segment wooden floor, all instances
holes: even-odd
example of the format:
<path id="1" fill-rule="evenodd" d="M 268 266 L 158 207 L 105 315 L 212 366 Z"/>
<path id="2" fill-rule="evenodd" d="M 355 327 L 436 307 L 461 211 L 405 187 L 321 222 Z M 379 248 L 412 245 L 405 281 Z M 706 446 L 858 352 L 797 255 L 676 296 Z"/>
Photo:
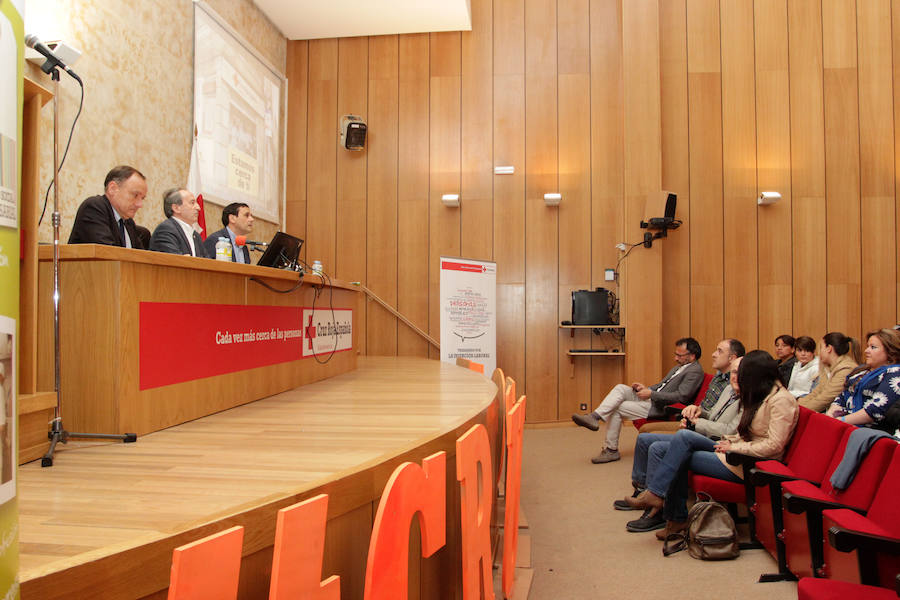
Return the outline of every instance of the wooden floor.
<path id="1" fill-rule="evenodd" d="M 479 374 L 451 365 L 423 359 L 360 357 L 358 370 L 143 437 L 136 444 L 101 443 L 60 446 L 53 468 L 42 469 L 37 461 L 19 468 L 20 572 L 24 599 L 38 596 L 28 594 L 30 581 L 158 541 L 267 503 L 273 503 L 369 468 L 457 429 L 489 405 L 495 393 L 494 384 Z"/>

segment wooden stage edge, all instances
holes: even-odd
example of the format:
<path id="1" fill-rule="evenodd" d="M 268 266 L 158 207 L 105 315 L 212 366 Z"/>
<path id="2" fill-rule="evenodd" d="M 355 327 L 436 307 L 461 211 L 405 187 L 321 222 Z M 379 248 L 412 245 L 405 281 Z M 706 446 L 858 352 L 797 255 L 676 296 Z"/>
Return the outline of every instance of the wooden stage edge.
<path id="1" fill-rule="evenodd" d="M 341 575 L 342 598 L 362 598 L 369 539 L 378 502 L 391 472 L 404 461 L 417 462 L 438 451 L 447 451 L 447 545 L 433 556 L 410 564 L 411 598 L 461 598 L 459 564 L 459 489 L 455 472 L 455 442 L 476 422 L 493 426 L 496 388 L 486 377 L 456 366 L 419 358 L 361 357 L 356 370 L 141 437 L 136 444 L 83 443 L 60 448 L 54 467 L 42 470 L 37 461 L 19 468 L 20 554 L 21 597 L 25 600 L 65 598 L 133 599 L 166 597 L 173 548 L 236 525 L 245 527 L 239 598 L 267 598 L 277 510 L 321 493 L 330 494 L 323 576 Z M 418 555 L 418 528 L 413 520 L 410 557 Z"/>

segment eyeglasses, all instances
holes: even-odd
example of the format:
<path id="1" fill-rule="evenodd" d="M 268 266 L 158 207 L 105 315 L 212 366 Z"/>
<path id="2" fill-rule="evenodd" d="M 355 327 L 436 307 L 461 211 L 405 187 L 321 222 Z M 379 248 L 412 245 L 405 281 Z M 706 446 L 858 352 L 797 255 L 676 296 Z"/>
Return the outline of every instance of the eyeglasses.
<path id="1" fill-rule="evenodd" d="M 683 358 L 688 356 L 691 354 L 690 352 L 680 353 L 676 351 L 675 353 L 674 353 L 676 357 L 681 358 Z"/>

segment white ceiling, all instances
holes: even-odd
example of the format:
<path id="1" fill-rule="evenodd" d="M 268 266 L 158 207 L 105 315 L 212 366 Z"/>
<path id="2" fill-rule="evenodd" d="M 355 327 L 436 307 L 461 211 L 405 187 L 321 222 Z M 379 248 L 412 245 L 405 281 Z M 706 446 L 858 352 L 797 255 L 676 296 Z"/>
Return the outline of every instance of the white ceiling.
<path id="1" fill-rule="evenodd" d="M 424 32 L 471 30 L 470 0 L 254 0 L 255 4 L 266 14 L 288 39 L 295 40 Z"/>

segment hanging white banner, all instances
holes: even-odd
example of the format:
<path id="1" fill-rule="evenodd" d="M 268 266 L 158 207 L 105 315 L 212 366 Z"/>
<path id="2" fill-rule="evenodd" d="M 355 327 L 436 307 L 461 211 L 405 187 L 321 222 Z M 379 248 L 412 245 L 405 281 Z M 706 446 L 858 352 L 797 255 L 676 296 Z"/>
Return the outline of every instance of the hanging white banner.
<path id="1" fill-rule="evenodd" d="M 451 257 L 440 257 L 441 361 L 454 363 L 460 358 L 483 364 L 485 375 L 489 377 L 496 367 L 496 263 Z"/>

